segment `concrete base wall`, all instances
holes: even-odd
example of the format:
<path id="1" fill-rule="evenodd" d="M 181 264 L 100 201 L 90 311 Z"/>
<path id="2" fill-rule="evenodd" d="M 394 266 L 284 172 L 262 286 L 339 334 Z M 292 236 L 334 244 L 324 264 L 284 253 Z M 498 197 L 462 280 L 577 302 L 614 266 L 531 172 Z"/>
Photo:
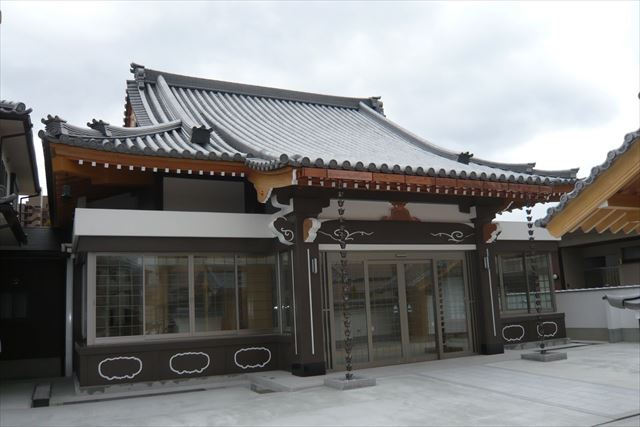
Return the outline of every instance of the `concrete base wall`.
<path id="1" fill-rule="evenodd" d="M 639 312 L 630 310 L 614 308 L 607 301 L 602 299 L 604 295 L 633 297 L 640 294 L 640 286 L 623 286 L 615 287 L 598 288 L 574 290 L 556 291 L 556 299 L 557 311 L 565 313 L 565 324 L 568 337 L 575 340 L 593 340 L 613 342 L 627 341 L 632 342 L 640 342 L 640 333 L 638 319 Z"/>
<path id="2" fill-rule="evenodd" d="M 567 335 L 573 340 L 583 340 L 606 341 L 613 343 L 616 342 L 640 342 L 640 329 L 626 328 L 613 329 L 601 328 L 567 328 Z"/>

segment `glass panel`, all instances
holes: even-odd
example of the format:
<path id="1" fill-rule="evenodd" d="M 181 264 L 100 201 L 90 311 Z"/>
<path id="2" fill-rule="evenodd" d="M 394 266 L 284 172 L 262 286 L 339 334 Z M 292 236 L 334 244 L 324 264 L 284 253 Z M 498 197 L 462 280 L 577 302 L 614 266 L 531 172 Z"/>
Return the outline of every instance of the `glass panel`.
<path id="1" fill-rule="evenodd" d="M 372 359 L 376 361 L 385 360 L 398 360 L 402 358 L 402 348 L 400 310 L 399 303 L 397 268 L 397 264 L 369 264 L 369 284 L 372 342 Z"/>
<path id="2" fill-rule="evenodd" d="M 548 254 L 545 253 L 541 254 L 528 255 L 525 257 L 526 261 L 527 272 L 530 294 L 530 312 L 536 311 L 536 290 L 539 285 L 540 291 L 541 309 L 547 311 L 552 310 L 551 289 L 552 277 L 551 279 Z"/>
<path id="3" fill-rule="evenodd" d="M 200 332 L 233 330 L 237 329 L 236 308 L 235 275 L 235 261 L 233 256 L 218 256 L 194 257 L 194 292 L 195 314 L 195 331 Z"/>
<path id="4" fill-rule="evenodd" d="M 527 291 L 527 281 L 525 274 L 523 259 L 522 254 L 504 255 L 500 256 L 502 278 L 501 279 L 502 286 L 501 299 L 501 304 L 502 310 L 521 310 L 526 311 L 528 308 Z"/>
<path id="5" fill-rule="evenodd" d="M 467 327 L 467 313 L 466 309 L 465 286 L 462 260 L 437 260 L 437 268 L 439 288 L 439 302 L 441 317 L 442 353 L 462 352 L 469 351 L 470 345 Z"/>
<path id="6" fill-rule="evenodd" d="M 272 329 L 278 327 L 278 315 L 277 308 L 278 304 L 275 260 L 275 256 L 237 256 L 240 324 L 240 329 Z"/>
<path id="7" fill-rule="evenodd" d="M 282 311 L 283 331 L 289 333 L 292 331 L 293 319 L 293 289 L 291 263 L 289 252 L 282 252 L 280 255 L 280 278 Z"/>
<path id="8" fill-rule="evenodd" d="M 352 284 L 349 296 L 351 320 L 352 352 L 352 363 L 364 363 L 369 361 L 368 336 L 364 274 L 364 264 L 360 262 L 347 263 L 347 271 Z M 335 257 L 331 263 L 331 268 L 333 291 L 335 342 L 335 366 L 344 366 L 344 329 L 343 316 L 344 300 L 343 283 L 339 258 Z"/>
<path id="9" fill-rule="evenodd" d="M 435 358 L 437 357 L 435 313 L 434 288 L 432 262 L 416 264 L 405 264 L 405 277 L 407 305 L 408 331 L 408 341 L 409 356 L 422 357 L 426 355 Z"/>
<path id="10" fill-rule="evenodd" d="M 100 338 L 104 337 L 142 335 L 142 256 L 96 256 L 96 337 Z"/>
<path id="11" fill-rule="evenodd" d="M 189 311 L 188 256 L 144 256 L 145 278 L 145 335 L 180 333 L 189 332 Z"/>

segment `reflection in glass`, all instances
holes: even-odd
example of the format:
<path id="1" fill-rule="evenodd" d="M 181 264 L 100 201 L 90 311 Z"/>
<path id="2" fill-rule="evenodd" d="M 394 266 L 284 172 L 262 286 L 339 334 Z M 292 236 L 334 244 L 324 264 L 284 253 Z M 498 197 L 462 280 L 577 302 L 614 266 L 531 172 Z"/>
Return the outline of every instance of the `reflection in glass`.
<path id="1" fill-rule="evenodd" d="M 293 289 L 291 263 L 290 257 L 291 257 L 289 252 L 283 252 L 279 254 L 280 264 L 281 305 L 281 311 L 283 326 L 283 332 L 289 333 L 292 331 L 293 319 Z"/>
<path id="2" fill-rule="evenodd" d="M 409 355 L 417 357 L 428 355 L 437 358 L 435 312 L 434 289 L 432 266 L 431 260 L 423 263 L 415 264 L 404 264 L 405 274 L 405 284 L 407 303 L 408 335 Z"/>
<path id="3" fill-rule="evenodd" d="M 347 264 L 347 269 L 351 282 L 351 291 L 349 296 L 351 321 L 352 353 L 352 359 L 353 363 L 363 363 L 369 361 L 366 307 L 366 301 L 364 277 L 364 265 L 361 261 Z M 344 296 L 340 262 L 336 258 L 331 264 L 331 268 L 333 291 L 335 342 L 335 362 L 336 366 L 344 366 L 345 361 L 344 342 L 344 331 L 343 318 Z"/>
<path id="4" fill-rule="evenodd" d="M 526 255 L 525 258 L 526 262 L 527 278 L 529 284 L 530 306 L 530 312 L 535 312 L 536 308 L 535 302 L 536 300 L 536 287 L 540 287 L 541 310 L 552 310 L 550 267 L 548 261 L 549 259 L 547 253 L 540 254 Z"/>
<path id="5" fill-rule="evenodd" d="M 275 260 L 275 256 L 243 256 L 237 256 L 237 265 L 240 325 L 240 329 L 272 329 L 278 327 L 278 301 Z"/>
<path id="6" fill-rule="evenodd" d="M 442 349 L 443 353 L 460 352 L 464 352 L 469 350 L 469 339 L 467 327 L 465 288 L 463 269 L 463 262 L 460 260 L 437 260 L 437 266 L 438 282 L 440 291 L 439 302 L 441 317 L 441 324 L 440 324 L 443 348 Z"/>
<path id="7" fill-rule="evenodd" d="M 397 264 L 368 264 L 369 284 L 372 342 L 372 359 L 376 361 L 385 360 L 398 360 L 402 358 L 402 339 L 398 287 Z"/>
<path id="8" fill-rule="evenodd" d="M 142 276 L 142 256 L 96 256 L 96 337 L 108 337 L 142 335 Z"/>
<path id="9" fill-rule="evenodd" d="M 233 256 L 225 255 L 217 256 L 194 256 L 194 292 L 195 314 L 195 332 L 202 332 L 232 330 L 236 330 L 236 304 L 235 281 L 235 264 Z"/>
<path id="10" fill-rule="evenodd" d="M 149 335 L 158 334 L 185 333 L 189 332 L 189 289 L 188 256 L 144 256 L 145 289 L 145 334 Z"/>

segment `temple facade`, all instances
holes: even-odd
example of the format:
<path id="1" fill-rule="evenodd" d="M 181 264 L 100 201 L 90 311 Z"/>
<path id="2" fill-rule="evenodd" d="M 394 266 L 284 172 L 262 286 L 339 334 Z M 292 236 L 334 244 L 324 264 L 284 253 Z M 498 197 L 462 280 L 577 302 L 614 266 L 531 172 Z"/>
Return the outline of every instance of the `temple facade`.
<path id="1" fill-rule="evenodd" d="M 52 223 L 67 233 L 65 250 L 72 261 L 72 304 L 67 307 L 74 325 L 67 353 L 82 386 L 174 379 L 284 368 L 299 376 L 323 374 L 344 366 L 343 300 L 338 251 L 342 242 L 348 250 L 354 365 L 361 367 L 503 352 L 504 346 L 537 340 L 540 336 L 564 338 L 564 316 L 555 310 L 553 292 L 558 284 L 557 246 L 551 241 L 529 240 L 525 229 L 521 238 L 500 240 L 501 227 L 492 220 L 501 212 L 555 199 L 573 187 L 576 171 L 541 171 L 532 163 L 504 164 L 441 148 L 388 120 L 380 98 L 350 98 L 306 93 L 176 75 L 131 64 L 132 79 L 127 82 L 124 127 L 93 119 L 86 127 L 73 125 L 54 115 L 43 120 L 47 128 L 40 134 L 44 147 Z M 536 326 L 534 299 L 541 299 L 544 319 L 542 330 Z M 345 233 L 339 231 L 338 191 L 343 192 Z"/>

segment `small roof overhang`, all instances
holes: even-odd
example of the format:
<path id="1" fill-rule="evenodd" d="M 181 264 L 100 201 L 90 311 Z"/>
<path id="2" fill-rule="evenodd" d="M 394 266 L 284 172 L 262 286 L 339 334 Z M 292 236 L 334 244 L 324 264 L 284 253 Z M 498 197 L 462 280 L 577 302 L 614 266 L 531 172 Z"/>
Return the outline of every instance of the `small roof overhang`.
<path id="1" fill-rule="evenodd" d="M 2 155 L 9 165 L 12 172 L 16 174 L 21 194 L 31 194 L 40 193 L 40 189 L 32 131 L 32 123 L 30 117 L 31 109 L 27 109 L 24 103 L 18 102 L 13 102 L 2 100 L 0 104 L 0 148 Z"/>
<path id="2" fill-rule="evenodd" d="M 624 143 L 617 149 L 609 152 L 604 163 L 593 168 L 589 177 L 576 183 L 573 190 L 561 197 L 559 206 L 550 209 L 546 217 L 536 222 L 536 225 L 543 226 L 554 236 L 559 237 L 579 229 L 586 233 L 595 230 L 598 234 L 607 231 L 613 233 L 640 234 L 640 141 L 640 130 L 625 135 Z"/>

